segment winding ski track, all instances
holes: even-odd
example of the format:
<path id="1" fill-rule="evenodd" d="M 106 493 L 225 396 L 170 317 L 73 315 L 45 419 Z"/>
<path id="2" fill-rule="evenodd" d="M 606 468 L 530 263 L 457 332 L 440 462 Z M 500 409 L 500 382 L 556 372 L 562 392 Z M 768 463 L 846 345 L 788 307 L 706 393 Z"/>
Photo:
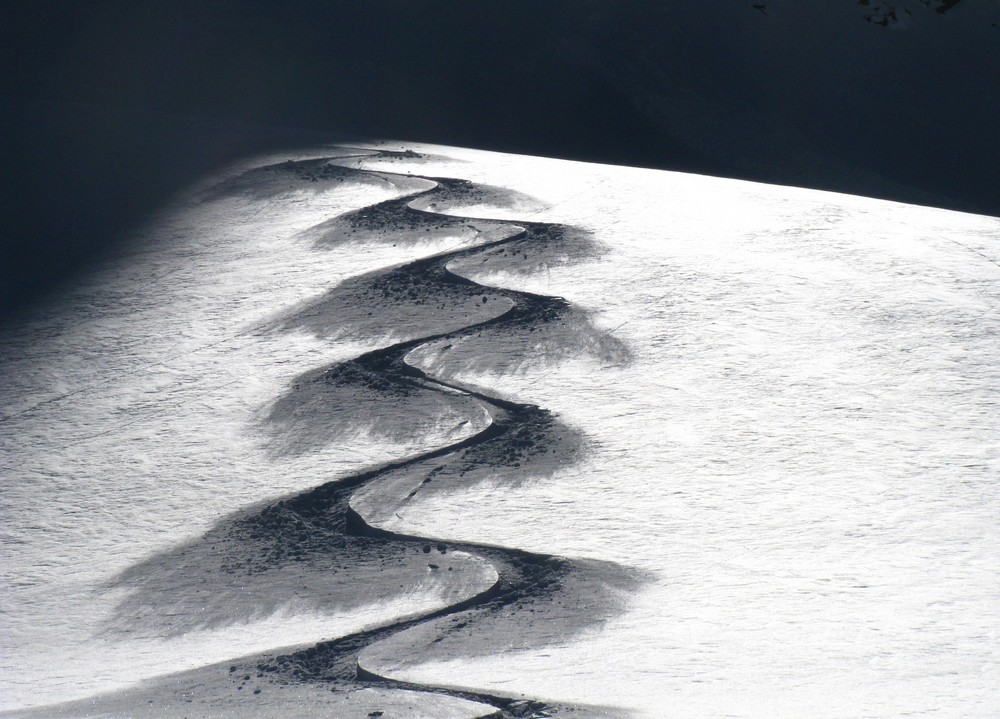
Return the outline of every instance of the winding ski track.
<path id="1" fill-rule="evenodd" d="M 547 430 L 557 422 L 550 412 L 534 405 L 507 401 L 430 375 L 406 361 L 410 352 L 429 343 L 460 338 L 480 329 L 500 330 L 510 326 L 534 327 L 557 319 L 569 310 L 569 303 L 562 298 L 505 289 L 498 292 L 513 304 L 495 317 L 457 329 L 400 342 L 359 356 L 350 363 L 365 376 L 399 386 L 407 384 L 449 393 L 459 392 L 478 400 L 491 417 L 487 427 L 474 435 L 453 444 L 340 481 L 324 485 L 283 503 L 284 510 L 323 530 L 393 542 L 428 546 L 434 539 L 391 532 L 373 526 L 351 506 L 351 499 L 361 487 L 376 483 L 390 471 L 419 467 L 433 459 L 453 463 L 469 462 L 468 453 L 477 449 L 484 462 L 492 460 L 515 471 L 524 456 L 546 451 Z M 427 691 L 440 691 L 494 706 L 498 717 L 543 717 L 576 711 L 572 708 L 531 700 L 516 700 L 491 694 L 420 686 L 394 680 L 366 667 L 359 656 L 364 649 L 418 625 L 473 609 L 495 614 L 524 601 L 560 591 L 565 576 L 574 570 L 572 561 L 560 557 L 474 543 L 450 542 L 448 546 L 487 559 L 500 577 L 490 589 L 461 602 L 428 614 L 320 644 L 307 650 L 275 658 L 265 669 L 302 681 L 341 680 Z M 477 283 L 448 269 L 454 261 L 533 239 L 532 235 L 544 237 L 554 225 L 491 220 L 510 227 L 512 234 L 493 241 L 420 259 L 398 269 L 415 284 L 430 282 L 478 293 L 497 290 Z M 441 217 L 436 213 L 412 207 L 415 200 L 433 195 L 447 182 L 452 187 L 465 181 L 423 177 L 435 184 L 429 189 L 360 210 L 395 228 L 408 226 L 408 215 Z M 448 219 L 471 222 L 475 219 L 450 215 Z"/>
<path id="2" fill-rule="evenodd" d="M 492 564 L 498 578 L 488 589 L 444 608 L 289 653 L 260 655 L 230 665 L 230 676 L 258 682 L 328 684 L 334 692 L 372 686 L 439 693 L 471 700 L 496 708 L 493 716 L 506 719 L 563 716 L 609 716 L 608 710 L 403 682 L 390 677 L 363 655 L 384 642 L 405 640 L 413 631 L 436 631 L 437 638 L 419 637 L 420 646 L 491 625 L 494 639 L 507 640 L 510 616 L 531 617 L 518 630 L 527 646 L 570 635 L 615 613 L 613 598 L 639 581 L 629 570 L 609 563 L 567 558 L 478 543 L 446 541 L 388 531 L 353 506 L 360 491 L 374 491 L 399 474 L 420 478 L 403 503 L 433 482 L 452 480 L 456 487 L 482 476 L 484 470 L 494 474 L 543 476 L 578 459 L 582 436 L 544 408 L 499 398 L 428 373 L 407 360 L 413 351 L 436 345 L 446 354 L 451 343 L 474 342 L 485 334 L 501 340 L 517 335 L 530 338 L 529 347 L 550 328 L 547 347 L 564 343 L 562 356 L 579 351 L 573 337 L 589 335 L 587 347 L 614 347 L 616 343 L 579 319 L 584 316 L 565 299 L 482 285 L 450 269 L 454 263 L 515 254 L 528 258 L 528 249 L 552 245 L 565 260 L 569 227 L 547 223 L 473 219 L 431 212 L 412 206 L 440 194 L 465 195 L 476 190 L 468 181 L 342 168 L 335 157 L 282 165 L 306 180 L 344 173 L 431 183 L 431 187 L 349 213 L 339 225 L 405 232 L 429 224 L 470 227 L 472 223 L 489 223 L 502 236 L 373 273 L 366 286 L 376 297 L 376 309 L 390 310 L 396 302 L 424 303 L 432 325 L 439 307 L 461 302 L 477 320 L 406 339 L 310 374 L 305 391 L 337 387 L 374 393 L 390 402 L 407 395 L 433 393 L 449 401 L 476 402 L 489 420 L 476 434 L 442 447 L 325 484 L 223 522 L 201 546 L 202 557 L 211 556 L 217 570 L 246 577 L 348 547 L 347 555 L 392 553 L 464 552 Z M 166 557 L 177 577 L 187 572 L 186 548 Z M 242 553 L 228 564 L 216 557 L 219 537 Z M 484 316 L 488 297 L 504 297 L 506 307 Z M 485 653 L 504 649 L 487 638 L 471 651 Z M 135 604 L 167 601 L 153 590 Z M 291 391 L 289 404 L 296 405 L 300 396 Z M 125 576 L 121 585 L 142 584 Z M 621 345 L 617 357 L 628 354 Z M 374 150 L 369 157 L 386 155 Z"/>

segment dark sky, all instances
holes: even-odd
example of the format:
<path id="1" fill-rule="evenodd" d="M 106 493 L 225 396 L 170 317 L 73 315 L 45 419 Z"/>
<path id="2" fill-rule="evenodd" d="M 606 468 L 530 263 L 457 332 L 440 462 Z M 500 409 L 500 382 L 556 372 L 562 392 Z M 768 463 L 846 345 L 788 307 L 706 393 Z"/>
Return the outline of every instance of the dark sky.
<path id="1" fill-rule="evenodd" d="M 966 0 L 942 13 L 939 0 L 771 2 L 660 0 L 323 1 L 9 2 L 0 6 L 3 233 L 0 258 L 0 301 L 5 311 L 25 306 L 119 248 L 130 227 L 187 182 L 228 159 L 256 150 L 347 136 L 427 141 L 588 160 L 682 170 L 844 191 L 1000 215 L 1000 36 L 998 0 Z"/>

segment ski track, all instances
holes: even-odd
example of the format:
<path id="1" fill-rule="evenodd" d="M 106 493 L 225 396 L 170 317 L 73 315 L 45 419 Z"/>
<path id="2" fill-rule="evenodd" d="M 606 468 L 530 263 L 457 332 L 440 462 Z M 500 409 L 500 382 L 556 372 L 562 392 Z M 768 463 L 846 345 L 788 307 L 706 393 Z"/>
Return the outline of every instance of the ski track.
<path id="1" fill-rule="evenodd" d="M 522 344 L 552 362 L 571 354 L 589 353 L 606 362 L 628 362 L 628 349 L 591 325 L 587 316 L 564 299 L 481 285 L 449 268 L 486 257 L 529 256 L 525 248 L 542 249 L 551 244 L 554 262 L 571 262 L 592 257 L 595 246 L 578 230 L 554 224 L 459 217 L 413 207 L 417 201 L 468 196 L 480 187 L 463 180 L 423 177 L 343 167 L 336 156 L 282 165 L 308 179 L 363 175 L 409 184 L 422 182 L 431 186 L 330 220 L 334 229 L 319 227 L 318 249 L 329 244 L 328 237 L 349 227 L 392 232 L 398 241 L 428 225 L 458 228 L 472 240 L 482 240 L 482 226 L 503 236 L 427 257 L 361 277 L 361 292 L 387 311 L 400 298 L 425 305 L 433 324 L 435 311 L 448 315 L 447 302 L 464 302 L 475 322 L 458 323 L 450 315 L 443 328 L 403 340 L 302 377 L 275 407 L 298 408 L 309 393 L 319 391 L 320 404 L 330 391 L 364 392 L 391 403 L 413 395 L 478 404 L 490 419 L 479 433 L 446 446 L 341 479 L 223 521 L 214 532 L 233 544 L 245 544 L 243 561 L 218 565 L 224 572 L 257 573 L 348 545 L 356 552 L 380 553 L 385 547 L 426 553 L 462 551 L 491 563 L 499 578 L 488 590 L 438 610 L 285 654 L 260 655 L 230 663 L 229 678 L 255 676 L 255 682 L 328 684 L 336 692 L 376 686 L 445 694 L 493 706 L 496 717 L 607 716 L 620 713 L 613 709 L 570 705 L 442 687 L 416 685 L 381 674 L 360 655 L 390 638 L 406 641 L 408 631 L 421 628 L 445 634 L 492 623 L 493 639 L 504 638 L 504 618 L 531 604 L 527 634 L 516 641 L 541 643 L 554 636 L 564 637 L 616 614 L 615 599 L 642 580 L 633 572 L 619 565 L 527 552 L 510 548 L 405 535 L 381 529 L 351 505 L 360 489 L 375 490 L 391 476 L 412 472 L 424 477 L 404 502 L 440 478 L 452 477 L 453 486 L 479 480 L 485 470 L 515 483 L 527 475 L 544 476 L 577 460 L 585 440 L 544 408 L 502 399 L 428 373 L 406 360 L 416 350 L 437 347 L 443 357 L 453 345 L 522 336 Z M 333 312 L 321 302 L 295 311 L 263 331 L 280 331 L 305 326 L 322 335 L 338 331 Z M 143 595 L 140 564 L 119 577 L 116 584 L 138 590 L 120 609 L 119 621 L 126 625 L 135 607 L 166 600 L 149 588 Z M 273 415 L 268 428 L 276 438 L 275 454 L 301 451 L 280 438 L 297 430 Z M 532 637 L 532 622 L 545 622 L 545 606 L 561 606 L 559 625 Z M 470 651 L 502 651 L 485 638 Z M 356 294 L 338 295 L 334 289 L 333 304 L 356 302 Z M 374 330 L 365 321 L 353 329 L 363 334 Z M 363 406 L 350 419 L 364 424 Z M 378 158 L 394 154 L 373 150 L 367 157 Z M 567 604 L 575 619 L 565 619 Z"/>

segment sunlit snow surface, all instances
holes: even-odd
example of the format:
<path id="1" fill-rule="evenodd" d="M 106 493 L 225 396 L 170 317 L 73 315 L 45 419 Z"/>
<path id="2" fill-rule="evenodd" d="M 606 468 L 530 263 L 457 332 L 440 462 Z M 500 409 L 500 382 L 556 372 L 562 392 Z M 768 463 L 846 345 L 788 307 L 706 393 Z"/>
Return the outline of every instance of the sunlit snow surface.
<path id="1" fill-rule="evenodd" d="M 608 560 L 651 573 L 620 616 L 574 640 L 494 657 L 420 661 L 400 637 L 368 650 L 365 664 L 397 679 L 634 710 L 639 716 L 989 717 L 1000 703 L 1000 220 L 825 193 L 663 172 L 407 145 L 441 159 L 356 160 L 362 168 L 468 179 L 512 189 L 538 199 L 537 208 L 441 207 L 458 215 L 565 223 L 591 229 L 610 251 L 594 262 L 515 276 L 455 268 L 480 283 L 558 295 L 594 312 L 597 323 L 629 346 L 635 358 L 627 367 L 603 367 L 586 360 L 526 366 L 505 377 L 463 374 L 430 347 L 410 357 L 432 374 L 550 409 L 590 438 L 584 460 L 548 479 L 511 488 L 508 482 L 413 498 L 382 526 L 403 533 L 497 544 L 553 554 Z M 236 192 L 199 201 L 184 198 L 149 223 L 131 254 L 2 338 L 0 361 L 2 512 L 0 708 L 16 708 L 84 697 L 161 675 L 262 650 L 325 639 L 447 603 L 450 589 L 431 582 L 408 587 L 399 599 L 319 612 L 290 603 L 266 617 L 235 607 L 231 623 L 171 633 L 108 632 L 124 590 L 112 586 L 115 575 L 198 534 L 236 510 L 454 440 L 473 429 L 441 424 L 416 443 L 358 434 L 321 450 L 276 459 L 260 429 L 260 418 L 297 375 L 376 346 L 265 329 L 276 317 L 349 277 L 449 248 L 462 238 L 415 245 L 348 246 L 318 253 L 306 230 L 334 216 L 409 191 L 384 181 L 264 196 Z M 300 156 L 329 156 L 324 147 Z"/>

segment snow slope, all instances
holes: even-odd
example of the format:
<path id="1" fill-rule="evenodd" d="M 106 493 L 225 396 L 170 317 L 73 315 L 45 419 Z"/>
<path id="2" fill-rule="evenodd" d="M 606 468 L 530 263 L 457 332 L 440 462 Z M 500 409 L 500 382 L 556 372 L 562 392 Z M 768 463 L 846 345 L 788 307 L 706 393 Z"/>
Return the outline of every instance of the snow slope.
<path id="1" fill-rule="evenodd" d="M 455 604 L 490 588 L 507 554 L 477 554 L 477 543 L 566 558 L 578 569 L 556 608 L 521 602 L 519 618 L 482 620 L 463 633 L 449 614 L 368 644 L 358 662 L 364 671 L 416 684 L 451 687 L 493 697 L 526 697 L 564 711 L 661 716 L 668 710 L 702 716 L 988 716 L 998 700 L 998 468 L 999 220 L 841 195 L 681 174 L 393 143 L 390 156 L 335 147 L 255 160 L 207 181 L 151 221 L 136 251 L 2 338 L 3 629 L 0 694 L 8 710 L 85 699 L 41 714 L 133 713 L 152 700 L 162 716 L 190 711 L 185 694 L 213 716 L 334 704 L 338 716 L 377 710 L 369 689 L 355 687 L 332 699 L 322 683 L 233 686 L 247 657 L 272 656 Z M 474 393 L 550 409 L 581 446 L 541 472 L 487 463 L 468 481 L 412 495 L 407 474 L 361 488 L 350 503 L 371 526 L 447 545 L 432 571 L 423 548 L 345 551 L 341 565 L 315 553 L 281 571 L 251 571 L 269 539 L 227 534 L 240 520 L 334 480 L 470 438 L 493 422 Z M 427 393 L 387 403 L 380 394 L 310 395 L 304 391 L 322 369 L 399 341 L 454 331 L 502 312 L 505 289 L 564 299 L 575 309 L 552 328 L 422 342 L 405 359 L 427 376 L 471 391 L 444 402 Z M 372 281 L 403 262 L 502 240 L 517 221 L 576 227 L 591 249 L 570 241 L 521 260 L 473 253 L 449 260 L 449 271 L 489 287 L 492 304 L 443 302 L 431 312 L 368 297 Z M 460 218 L 428 228 L 360 223 L 365 207 L 435 186 L 410 175 L 468 179 L 488 189 L 416 200 L 415 207 Z M 470 716 L 493 710 L 458 696 L 411 694 L 390 685 L 385 717 L 444 711 Z M 335 155 L 306 173 L 274 163 Z M 231 572 L 233 556 L 251 569 Z M 122 688 L 113 698 L 83 699 Z"/>

